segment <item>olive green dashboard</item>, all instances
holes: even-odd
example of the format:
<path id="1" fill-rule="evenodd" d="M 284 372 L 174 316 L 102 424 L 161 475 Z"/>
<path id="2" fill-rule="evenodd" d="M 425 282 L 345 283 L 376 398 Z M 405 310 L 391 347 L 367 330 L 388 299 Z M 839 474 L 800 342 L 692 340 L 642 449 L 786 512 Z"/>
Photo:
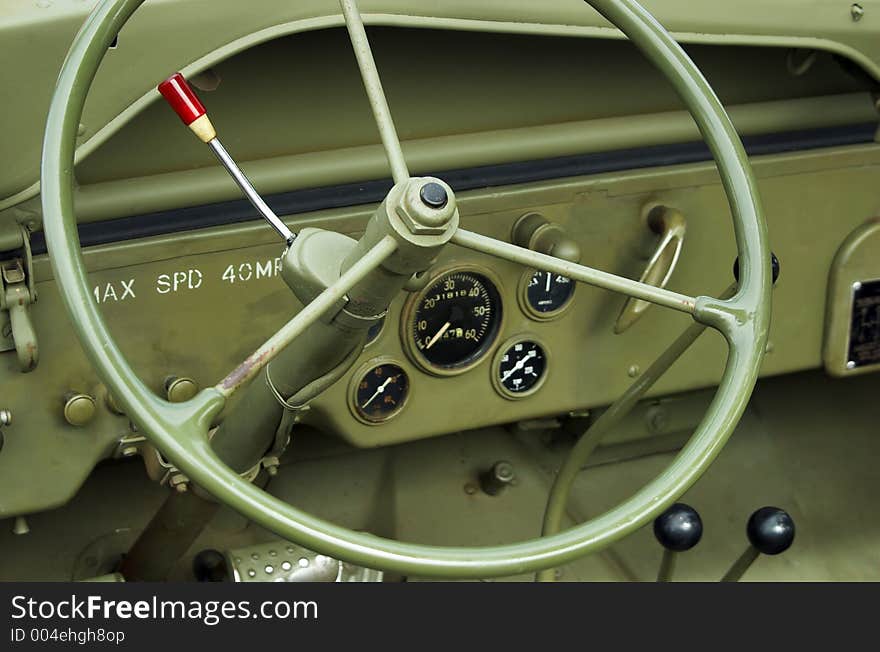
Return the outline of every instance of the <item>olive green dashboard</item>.
<path id="1" fill-rule="evenodd" d="M 304 420 L 357 446 L 378 446 L 488 425 L 563 415 L 610 403 L 688 323 L 687 317 L 655 307 L 623 335 L 612 333 L 623 298 L 588 287 L 577 287 L 569 308 L 553 321 L 537 321 L 522 310 L 519 297 L 526 270 L 451 247 L 432 271 L 460 268 L 488 271 L 497 281 L 504 316 L 498 336 L 479 364 L 453 377 L 428 374 L 405 352 L 409 330 L 401 326 L 405 295 L 392 305 L 380 336 L 368 346 L 350 372 L 313 403 Z M 244 225 L 93 247 L 85 252 L 98 300 L 121 347 L 140 373 L 160 393 L 167 375 L 190 376 L 204 386 L 216 381 L 265 339 L 298 308 L 278 274 L 275 260 L 282 249 L 264 225 Z M 465 193 L 459 198 L 464 226 L 506 240 L 516 219 L 533 210 L 563 227 L 581 246 L 582 260 L 602 269 L 637 277 L 654 238 L 640 215 L 645 204 L 656 201 L 678 208 L 688 221 L 687 239 L 670 287 L 690 294 L 719 292 L 731 282 L 734 249 L 727 211 L 712 165 L 698 164 L 665 169 L 601 175 Z M 32 312 L 40 334 L 41 362 L 33 373 L 19 374 L 9 356 L 4 357 L 4 402 L 17 416 L 0 459 L 3 486 L 35 486 L 35 491 L 4 499 L 5 514 L 30 511 L 65 502 L 99 460 L 121 454 L 120 441 L 131 434 L 129 420 L 108 408 L 104 391 L 67 327 L 45 256 L 36 260 L 40 299 Z M 773 299 L 776 313 L 763 374 L 777 374 L 820 366 L 827 274 L 838 245 L 874 211 L 873 197 L 858 191 L 877 174 L 880 150 L 867 145 L 768 157 L 754 161 L 770 219 L 771 240 L 784 268 Z M 391 358 L 410 376 L 410 398 L 397 416 L 379 425 L 366 425 L 350 409 L 352 375 L 372 360 Z M 491 380 L 492 360 L 500 345 L 516 336 L 534 337 L 545 345 L 548 356 L 547 379 L 535 394 L 514 402 L 500 395 Z M 715 384 L 722 368 L 724 348 L 720 338 L 706 334 L 653 390 L 657 396 Z M 356 234 L 364 226 L 370 208 L 333 209 L 290 221 Z M 92 394 L 98 402 L 95 419 L 82 428 L 68 425 L 62 417 L 63 397 L 70 391 Z"/>
<path id="2" fill-rule="evenodd" d="M 121 35 L 98 78 L 84 118 L 77 207 L 94 294 L 122 350 L 145 381 L 162 394 L 168 376 L 191 378 L 204 388 L 225 375 L 301 307 L 279 276 L 281 244 L 238 203 L 237 190 L 148 90 L 177 67 L 190 67 L 226 143 L 263 192 L 274 195 L 291 227 L 318 226 L 356 236 L 363 230 L 387 174 L 351 52 L 334 12 L 319 3 L 287 3 L 272 17 L 230 3 L 186 42 L 158 51 L 148 46 L 177 10 L 183 30 L 205 2 L 147 4 Z M 508 241 L 520 217 L 535 212 L 564 229 L 590 266 L 638 279 L 658 241 L 644 221 L 644 207 L 660 203 L 683 214 L 688 230 L 669 288 L 690 295 L 719 294 L 731 283 L 735 251 L 730 216 L 714 167 L 692 143 L 698 134 L 677 99 L 627 43 L 618 42 L 593 13 L 556 1 L 539 10 L 528 3 L 437 3 L 432 17 L 404 2 L 364 3 L 380 67 L 408 157 L 416 173 L 451 171 L 464 228 Z M 824 339 L 828 279 L 837 250 L 851 233 L 876 213 L 880 148 L 874 143 L 876 46 L 872 7 L 861 25 L 824 7 L 798 24 L 773 9 L 743 13 L 735 31 L 719 2 L 691 9 L 677 2 L 654 8 L 686 42 L 750 142 L 774 249 L 783 265 L 774 296 L 774 318 L 763 376 L 822 367 Z M 561 312 L 548 320 L 527 310 L 522 292 L 533 271 L 449 245 L 431 271 L 428 285 L 452 272 L 481 275 L 495 286 L 498 321 L 477 357 L 450 374 L 425 365 L 413 343 L 417 293 L 397 297 L 381 330 L 345 376 L 311 404 L 302 421 L 355 447 L 378 447 L 476 428 L 564 417 L 610 404 L 690 321 L 683 315 L 654 307 L 622 335 L 613 332 L 624 298 L 581 285 Z M 114 405 L 75 342 L 41 243 L 36 174 L 44 105 L 62 56 L 84 11 L 80 3 L 58 3 L 40 13 L 20 2 L 0 19 L 0 53 L 14 58 L 27 43 L 46 47 L 11 84 L 23 89 L 3 109 L 15 127 L 0 145 L 0 159 L 10 163 L 0 178 L 0 228 L 23 224 L 33 231 L 34 273 L 39 299 L 30 310 L 39 342 L 40 362 L 32 373 L 21 374 L 13 352 L 0 353 L 0 407 L 14 413 L 0 457 L 0 517 L 37 511 L 66 503 L 99 461 L 128 455 L 140 436 Z M 655 398 L 715 385 L 723 368 L 725 347 L 710 331 L 683 357 L 651 392 Z M 407 378 L 406 395 L 385 418 L 369 420 L 353 405 L 363 376 L 379 364 L 395 364 Z M 545 364 L 540 384 L 517 397 L 499 388 L 498 365 L 506 347 L 520 340 L 540 343 Z M 65 420 L 63 405 L 72 392 L 94 398 L 94 415 L 78 427 Z M 431 98 L 453 95 L 459 101 L 441 106 Z"/>

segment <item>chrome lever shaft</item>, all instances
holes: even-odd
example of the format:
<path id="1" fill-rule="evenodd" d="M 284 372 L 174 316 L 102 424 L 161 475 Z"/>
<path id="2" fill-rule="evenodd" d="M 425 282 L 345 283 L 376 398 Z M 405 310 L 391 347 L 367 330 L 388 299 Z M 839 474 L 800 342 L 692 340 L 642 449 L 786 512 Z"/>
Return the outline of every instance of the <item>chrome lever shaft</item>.
<path id="1" fill-rule="evenodd" d="M 284 239 L 288 246 L 292 243 L 296 236 L 266 203 L 253 186 L 247 177 L 234 161 L 220 141 L 215 137 L 207 143 L 221 164 L 231 176 L 253 206 L 262 216 Z"/>

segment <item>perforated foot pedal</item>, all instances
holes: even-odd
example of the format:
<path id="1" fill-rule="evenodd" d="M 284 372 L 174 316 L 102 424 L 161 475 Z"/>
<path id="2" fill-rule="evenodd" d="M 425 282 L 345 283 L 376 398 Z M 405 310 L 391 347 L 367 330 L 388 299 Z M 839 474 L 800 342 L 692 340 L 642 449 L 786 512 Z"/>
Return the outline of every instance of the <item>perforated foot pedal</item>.
<path id="1" fill-rule="evenodd" d="M 225 553 L 230 578 L 235 582 L 383 582 L 383 572 L 370 569 L 343 562 L 282 540 L 231 550 Z"/>

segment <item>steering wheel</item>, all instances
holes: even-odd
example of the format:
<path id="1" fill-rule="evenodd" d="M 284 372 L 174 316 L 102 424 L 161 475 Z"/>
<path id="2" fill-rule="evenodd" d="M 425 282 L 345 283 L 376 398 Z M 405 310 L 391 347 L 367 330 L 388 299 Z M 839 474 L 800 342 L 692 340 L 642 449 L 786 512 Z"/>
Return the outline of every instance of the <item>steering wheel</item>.
<path id="1" fill-rule="evenodd" d="M 208 435 L 210 425 L 233 393 L 282 348 L 346 296 L 346 292 L 395 252 L 394 239 L 383 238 L 283 327 L 236 372 L 186 403 L 172 404 L 158 397 L 138 378 L 112 338 L 90 292 L 77 229 L 73 200 L 75 138 L 87 94 L 107 47 L 143 0 L 103 0 L 89 16 L 70 47 L 55 89 L 46 125 L 41 172 L 45 233 L 54 274 L 78 338 L 103 381 L 132 420 L 164 456 L 211 496 L 285 539 L 332 557 L 372 568 L 425 577 L 482 578 L 523 573 L 560 565 L 602 548 L 636 530 L 663 512 L 705 472 L 737 425 L 753 390 L 765 348 L 770 319 L 771 257 L 755 182 L 739 137 L 711 87 L 675 40 L 636 0 L 589 0 L 589 4 L 623 32 L 670 81 L 694 118 L 715 159 L 732 212 L 740 269 L 738 290 L 730 298 L 690 297 L 527 250 L 454 227 L 453 243 L 691 314 L 699 327 L 715 328 L 727 339 L 729 354 L 717 394 L 690 441 L 663 472 L 610 511 L 561 533 L 512 544 L 484 547 L 442 547 L 395 541 L 341 527 L 308 514 L 262 491 L 221 462 L 212 450 Z M 340 0 L 397 186 L 410 181 L 357 9 L 352 0 Z"/>

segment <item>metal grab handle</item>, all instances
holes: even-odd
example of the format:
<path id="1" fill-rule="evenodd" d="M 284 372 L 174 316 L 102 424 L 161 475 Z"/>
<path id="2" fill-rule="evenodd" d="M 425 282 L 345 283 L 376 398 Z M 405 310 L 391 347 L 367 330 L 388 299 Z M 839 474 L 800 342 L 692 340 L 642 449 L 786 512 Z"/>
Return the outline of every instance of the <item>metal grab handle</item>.
<path id="1" fill-rule="evenodd" d="M 686 231 L 686 221 L 680 211 L 659 204 L 649 210 L 646 220 L 649 228 L 660 236 L 660 241 L 638 282 L 665 289 L 678 262 L 683 245 Z M 643 316 L 645 312 L 652 304 L 645 300 L 631 297 L 626 301 L 615 323 L 614 332 L 619 334 L 624 332 Z"/>

